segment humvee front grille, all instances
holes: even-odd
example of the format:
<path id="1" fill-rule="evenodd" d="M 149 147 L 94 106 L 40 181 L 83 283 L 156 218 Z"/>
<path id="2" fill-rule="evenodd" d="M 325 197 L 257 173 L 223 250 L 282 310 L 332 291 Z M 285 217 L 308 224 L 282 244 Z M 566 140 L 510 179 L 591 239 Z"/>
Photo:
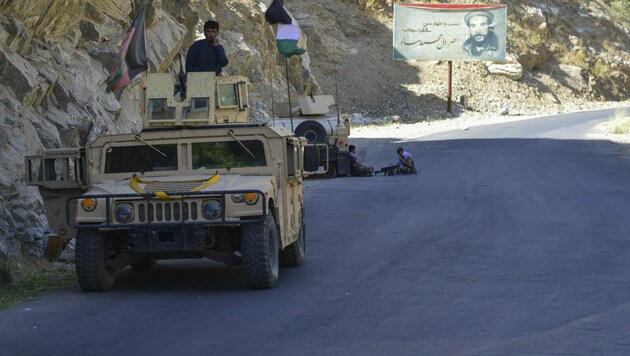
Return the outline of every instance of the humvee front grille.
<path id="1" fill-rule="evenodd" d="M 195 201 L 192 202 L 180 201 L 174 202 L 144 202 L 136 204 L 137 221 L 141 223 L 152 222 L 170 222 L 193 221 L 197 221 L 199 216 L 199 212 L 198 208 L 199 204 Z"/>
<path id="2" fill-rule="evenodd" d="M 141 194 L 108 194 L 75 196 L 68 198 L 66 206 L 66 216 L 68 225 L 73 228 L 135 228 L 140 225 L 161 226 L 165 227 L 182 224 L 191 225 L 240 224 L 260 222 L 264 220 L 268 207 L 266 203 L 265 194 L 259 190 L 231 190 L 233 191 L 193 192 L 186 192 L 184 197 L 180 191 L 169 191 L 165 193 L 175 200 L 159 200 L 156 195 L 151 193 Z M 260 215 L 235 217 L 226 217 L 226 199 L 229 199 L 228 194 L 253 193 L 258 194 L 262 202 L 262 210 Z M 84 217 L 81 222 L 76 222 L 74 210 L 78 208 L 79 201 L 88 198 L 92 198 L 104 203 L 104 216 L 95 216 L 93 222 L 86 221 Z M 217 220 L 206 220 L 201 213 L 203 201 L 210 199 L 220 201 L 222 208 L 222 214 Z M 131 222 L 126 224 L 116 222 L 113 216 L 115 207 L 124 203 L 133 205 L 134 216 Z"/>

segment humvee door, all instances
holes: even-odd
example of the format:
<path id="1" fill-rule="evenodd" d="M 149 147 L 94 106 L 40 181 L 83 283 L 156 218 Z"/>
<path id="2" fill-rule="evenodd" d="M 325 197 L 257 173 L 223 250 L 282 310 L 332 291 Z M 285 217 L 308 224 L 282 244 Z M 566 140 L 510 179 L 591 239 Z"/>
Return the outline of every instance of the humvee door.
<path id="1" fill-rule="evenodd" d="M 67 213 L 73 214 L 67 211 L 66 204 L 69 197 L 83 194 L 89 187 L 89 183 L 85 148 L 73 148 L 71 149 L 56 149 L 44 151 L 41 155 L 25 157 L 25 171 L 26 184 L 30 186 L 38 186 L 45 208 L 48 221 L 55 234 L 68 239 L 75 238 L 76 230 L 69 228 L 67 224 Z"/>

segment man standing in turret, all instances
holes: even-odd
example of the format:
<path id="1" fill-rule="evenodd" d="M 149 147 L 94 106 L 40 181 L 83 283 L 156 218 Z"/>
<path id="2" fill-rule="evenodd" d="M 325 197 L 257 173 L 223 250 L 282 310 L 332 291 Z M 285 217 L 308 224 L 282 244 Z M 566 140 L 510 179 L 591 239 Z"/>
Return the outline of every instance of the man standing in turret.
<path id="1" fill-rule="evenodd" d="M 186 59 L 186 72 L 215 72 L 217 76 L 221 74 L 223 68 L 229 63 L 223 47 L 219 42 L 218 36 L 219 32 L 219 23 L 213 20 L 209 20 L 204 25 L 204 32 L 205 38 L 197 41 L 189 48 Z"/>

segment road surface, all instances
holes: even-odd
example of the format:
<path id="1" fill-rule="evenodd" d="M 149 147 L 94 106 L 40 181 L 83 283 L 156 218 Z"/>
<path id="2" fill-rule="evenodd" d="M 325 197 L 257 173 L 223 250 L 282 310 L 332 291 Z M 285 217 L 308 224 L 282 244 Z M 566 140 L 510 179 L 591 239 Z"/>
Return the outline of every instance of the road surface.
<path id="1" fill-rule="evenodd" d="M 364 159 L 378 168 L 394 161 L 396 147 L 402 145 L 415 156 L 421 175 L 358 177 L 310 180 L 306 183 L 307 261 L 302 267 L 281 269 L 280 284 L 274 290 L 245 291 L 241 270 L 206 261 L 169 261 L 148 272 L 121 271 L 114 289 L 105 293 L 81 293 L 78 287 L 59 290 L 0 313 L 0 355 L 190 354 L 243 355 L 394 355 L 630 354 L 630 162 L 622 146 L 605 141 L 589 139 L 595 125 L 611 116 L 613 111 L 598 111 L 484 126 L 432 135 L 413 141 L 372 144 Z"/>

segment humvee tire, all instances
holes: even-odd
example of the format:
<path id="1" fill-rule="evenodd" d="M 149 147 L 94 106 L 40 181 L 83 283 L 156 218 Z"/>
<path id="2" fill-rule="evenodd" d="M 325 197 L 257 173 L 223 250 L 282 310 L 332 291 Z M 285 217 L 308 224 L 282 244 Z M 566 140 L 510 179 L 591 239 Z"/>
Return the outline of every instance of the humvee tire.
<path id="1" fill-rule="evenodd" d="M 251 289 L 262 289 L 275 287 L 278 281 L 279 267 L 279 245 L 277 228 L 272 213 L 268 212 L 267 216 L 263 222 L 243 225 L 241 229 L 241 254 L 247 287 Z"/>
<path id="2" fill-rule="evenodd" d="M 297 240 L 288 246 L 281 252 L 280 257 L 280 262 L 281 266 L 299 266 L 303 264 L 305 256 L 305 249 L 306 245 L 305 234 L 305 226 L 303 221 L 302 223 Z"/>
<path id="3" fill-rule="evenodd" d="M 296 127 L 295 132 L 296 136 L 302 136 L 306 138 L 310 144 L 317 144 L 326 143 L 327 133 L 326 135 L 326 130 L 322 124 L 316 121 L 312 120 L 308 120 L 301 123 Z"/>
<path id="4" fill-rule="evenodd" d="M 132 270 L 137 271 L 145 271 L 150 270 L 156 267 L 157 265 L 157 260 L 152 258 L 145 258 L 141 260 L 130 264 Z"/>
<path id="5" fill-rule="evenodd" d="M 77 279 L 82 290 L 86 292 L 95 292 L 108 290 L 112 287 L 115 281 L 115 269 L 106 266 L 105 261 L 106 241 L 107 235 L 99 232 L 97 229 L 78 229 L 75 245 L 75 259 Z"/>

